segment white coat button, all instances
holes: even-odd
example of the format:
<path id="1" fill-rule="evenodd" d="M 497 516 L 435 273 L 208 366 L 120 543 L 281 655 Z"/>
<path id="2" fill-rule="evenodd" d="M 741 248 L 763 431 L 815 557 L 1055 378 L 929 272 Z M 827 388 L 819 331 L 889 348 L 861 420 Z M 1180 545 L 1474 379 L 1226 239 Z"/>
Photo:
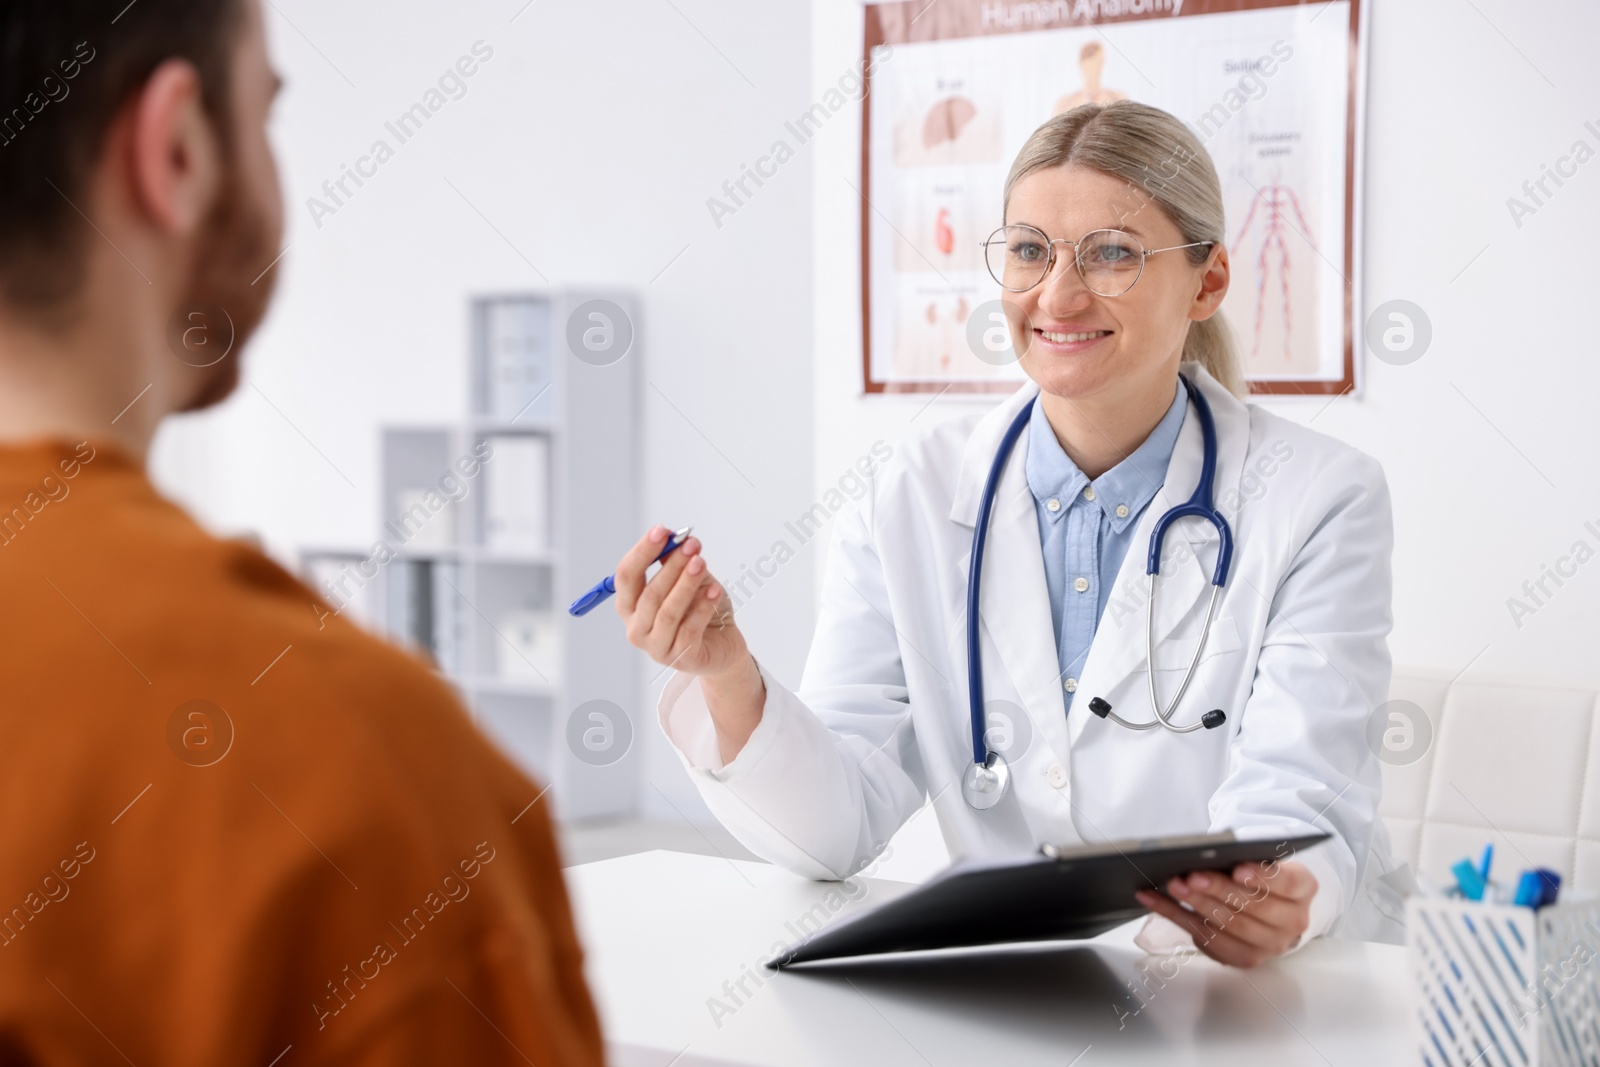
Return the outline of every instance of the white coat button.
<path id="1" fill-rule="evenodd" d="M 1047 500 L 1046 505 L 1047 509 L 1051 512 L 1058 512 L 1062 506 L 1058 498 L 1051 498 Z"/>
<path id="2" fill-rule="evenodd" d="M 1065 787 L 1068 781 L 1066 771 L 1059 762 L 1050 766 L 1047 771 L 1047 779 L 1052 787 L 1059 790 Z"/>
<path id="3" fill-rule="evenodd" d="M 1115 509 L 1115 514 L 1120 518 L 1125 518 L 1129 515 L 1130 511 L 1129 507 L 1125 504 L 1118 504 Z"/>
<path id="4" fill-rule="evenodd" d="M 1078 686 L 1078 680 L 1070 677 L 1064 680 L 1063 686 L 1066 692 L 1070 693 L 1074 693 Z"/>
<path id="5" fill-rule="evenodd" d="M 1075 590 L 1081 593 L 1087 591 L 1089 587 L 1089 583 L 1087 579 L 1080 576 L 1074 580 L 1073 586 Z"/>
<path id="6" fill-rule="evenodd" d="M 1090 486 L 1086 486 L 1082 494 L 1084 499 L 1087 500 L 1092 501 L 1096 499 L 1096 493 L 1092 485 Z"/>

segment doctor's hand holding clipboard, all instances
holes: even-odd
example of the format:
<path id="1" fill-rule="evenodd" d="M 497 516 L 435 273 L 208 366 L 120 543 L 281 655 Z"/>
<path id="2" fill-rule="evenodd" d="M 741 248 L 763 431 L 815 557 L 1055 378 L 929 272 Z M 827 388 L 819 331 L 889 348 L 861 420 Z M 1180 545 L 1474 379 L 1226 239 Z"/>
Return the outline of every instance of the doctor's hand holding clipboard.
<path id="1" fill-rule="evenodd" d="M 1222 962 L 1251 967 L 1323 934 L 1394 941 L 1404 937 L 1382 880 L 1395 866 L 1377 809 L 1383 780 L 1367 727 L 1388 695 L 1392 518 L 1382 467 L 1350 446 L 1250 403 L 1231 335 L 1218 313 L 1230 280 L 1220 184 L 1209 155 L 1182 121 L 1141 103 L 1080 106 L 1046 121 L 1024 143 L 1007 178 L 996 230 L 981 246 L 1026 383 L 996 406 L 915 430 L 864 478 L 863 491 L 834 515 L 815 634 L 798 689 L 790 690 L 752 656 L 692 536 L 677 551 L 659 526 L 627 553 L 614 578 L 629 641 L 675 671 L 658 698 L 659 721 L 712 813 L 750 850 L 805 877 L 840 880 L 863 870 L 910 817 L 930 803 L 953 856 L 983 860 L 1036 853 L 1040 848 L 1224 832 L 1279 841 L 1326 834 L 1322 843 L 1267 864 L 1191 873 L 1137 897 L 1151 911 L 1140 944 L 1196 947 Z"/>

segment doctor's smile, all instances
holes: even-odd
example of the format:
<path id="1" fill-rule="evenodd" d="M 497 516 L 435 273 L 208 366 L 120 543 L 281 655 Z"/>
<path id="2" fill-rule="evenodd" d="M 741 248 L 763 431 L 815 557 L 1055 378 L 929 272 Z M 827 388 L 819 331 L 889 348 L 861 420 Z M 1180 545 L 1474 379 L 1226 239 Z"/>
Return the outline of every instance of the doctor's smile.
<path id="1" fill-rule="evenodd" d="M 1032 334 L 1044 341 L 1046 348 L 1053 351 L 1068 352 L 1081 351 L 1100 339 L 1110 336 L 1111 331 L 1077 331 L 1060 328 L 1050 329 L 1035 327 Z"/>
<path id="2" fill-rule="evenodd" d="M 1149 912 L 1138 942 L 1149 951 L 1191 946 L 1225 963 L 1249 968 L 1321 936 L 1396 937 L 1370 881 L 1393 864 L 1376 807 L 1381 781 L 1364 725 L 1389 685 L 1391 507 L 1381 468 L 1357 450 L 1249 403 L 1233 338 L 1218 311 L 1231 283 L 1220 186 L 1212 161 L 1181 121 L 1142 103 L 1077 106 L 1038 127 L 1013 161 L 982 258 L 1001 295 L 1025 386 L 993 408 L 913 431 L 833 525 L 816 631 L 798 688 L 790 690 L 768 672 L 743 635 L 699 538 L 673 542 L 661 525 L 649 530 L 618 564 L 613 581 L 628 640 L 673 672 L 659 699 L 660 723 L 710 809 L 748 848 L 809 879 L 850 877 L 930 798 L 943 838 L 957 860 L 979 863 L 1109 842 L 1223 834 L 1258 850 L 1247 862 L 1198 867 L 1134 887 L 1105 906 Z M 997 751 L 986 708 L 1006 703 L 1026 717 L 1028 744 Z M 1260 494 L 1261 477 L 1293 454 L 1295 472 Z M 1119 600 L 1116 625 L 1101 625 L 1114 589 L 1145 591 Z M 1191 162 L 1151 180 L 1175 150 Z M 1248 842 L 1301 842 L 1278 852 Z"/>

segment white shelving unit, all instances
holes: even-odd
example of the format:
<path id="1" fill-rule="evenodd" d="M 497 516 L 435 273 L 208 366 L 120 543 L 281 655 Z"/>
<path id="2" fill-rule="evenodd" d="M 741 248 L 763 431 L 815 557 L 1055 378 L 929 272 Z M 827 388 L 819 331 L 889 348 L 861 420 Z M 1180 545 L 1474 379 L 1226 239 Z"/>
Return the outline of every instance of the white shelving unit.
<path id="1" fill-rule="evenodd" d="M 569 618 L 565 606 L 607 573 L 643 528 L 640 517 L 638 313 L 635 299 L 617 292 L 561 292 L 489 296 L 471 303 L 470 413 L 456 425 L 385 428 L 382 437 L 381 540 L 396 554 L 350 603 L 362 622 L 425 651 L 462 694 L 480 724 L 524 769 L 553 787 L 554 811 L 565 820 L 635 811 L 640 783 L 638 733 L 649 721 L 649 709 L 638 708 L 638 658 L 612 617 Z M 303 552 L 303 570 L 319 588 L 343 575 L 348 590 L 373 549 Z"/>

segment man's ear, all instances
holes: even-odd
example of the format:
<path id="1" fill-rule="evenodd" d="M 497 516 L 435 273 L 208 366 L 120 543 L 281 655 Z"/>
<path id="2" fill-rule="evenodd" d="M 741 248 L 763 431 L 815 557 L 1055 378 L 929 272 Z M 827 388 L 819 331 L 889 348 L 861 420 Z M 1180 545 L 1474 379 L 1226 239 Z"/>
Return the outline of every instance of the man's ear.
<path id="1" fill-rule="evenodd" d="M 171 59 L 160 64 L 146 81 L 132 107 L 129 148 L 134 199 L 155 226 L 178 235 L 195 231 L 207 216 L 220 185 L 220 149 L 215 131 L 202 105 L 200 74 L 187 60 Z"/>

